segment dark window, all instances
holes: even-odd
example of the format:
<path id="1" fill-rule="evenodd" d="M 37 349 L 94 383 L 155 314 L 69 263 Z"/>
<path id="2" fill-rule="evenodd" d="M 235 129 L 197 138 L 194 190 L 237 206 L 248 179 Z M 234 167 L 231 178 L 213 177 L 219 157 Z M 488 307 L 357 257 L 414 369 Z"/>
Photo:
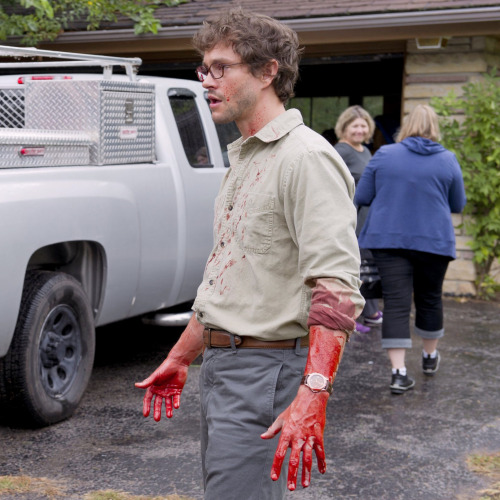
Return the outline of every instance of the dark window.
<path id="1" fill-rule="evenodd" d="M 228 156 L 227 146 L 241 136 L 235 122 L 229 122 L 231 123 L 220 124 L 216 124 L 216 129 L 218 136 L 225 167 L 230 167 Z"/>
<path id="2" fill-rule="evenodd" d="M 194 93 L 186 89 L 170 89 L 168 95 L 184 149 L 187 158 L 191 166 L 195 168 L 209 168 L 214 166 L 210 160 L 207 144 L 200 116 L 196 105 Z"/>

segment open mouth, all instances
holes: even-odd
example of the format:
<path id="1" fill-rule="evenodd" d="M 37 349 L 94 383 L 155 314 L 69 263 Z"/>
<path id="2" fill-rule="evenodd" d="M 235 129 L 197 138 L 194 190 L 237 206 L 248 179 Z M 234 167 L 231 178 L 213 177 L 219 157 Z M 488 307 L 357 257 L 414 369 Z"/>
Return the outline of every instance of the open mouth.
<path id="1" fill-rule="evenodd" d="M 212 95 L 209 95 L 208 98 L 210 105 L 211 106 L 215 106 L 221 102 L 221 99 L 218 98 Z"/>

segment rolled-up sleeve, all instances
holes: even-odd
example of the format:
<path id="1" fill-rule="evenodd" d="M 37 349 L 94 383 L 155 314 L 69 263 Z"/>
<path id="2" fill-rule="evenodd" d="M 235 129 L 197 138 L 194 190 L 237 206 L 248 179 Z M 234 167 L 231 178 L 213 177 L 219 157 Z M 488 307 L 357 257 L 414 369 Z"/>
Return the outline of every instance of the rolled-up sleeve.
<path id="1" fill-rule="evenodd" d="M 352 289 L 340 281 L 332 278 L 316 279 L 312 294 L 311 306 L 308 321 L 308 326 L 321 325 L 333 330 L 340 330 L 350 334 L 355 328 L 355 319 L 360 315 L 364 305 L 364 300 L 359 293 L 353 293 Z"/>

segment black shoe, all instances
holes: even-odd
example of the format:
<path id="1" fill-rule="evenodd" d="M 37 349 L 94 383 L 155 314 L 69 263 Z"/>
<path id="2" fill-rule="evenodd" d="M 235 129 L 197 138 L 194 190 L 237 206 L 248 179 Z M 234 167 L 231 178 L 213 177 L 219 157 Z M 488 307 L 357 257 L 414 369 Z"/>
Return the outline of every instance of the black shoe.
<path id="1" fill-rule="evenodd" d="M 424 374 L 431 375 L 432 375 L 439 369 L 440 355 L 438 351 L 437 354 L 435 358 L 431 358 L 430 355 L 424 356 L 422 356 L 422 367 Z"/>
<path id="2" fill-rule="evenodd" d="M 415 381 L 410 377 L 406 375 L 401 375 L 398 369 L 395 374 L 392 375 L 391 383 L 390 388 L 392 394 L 401 394 L 410 389 L 414 387 Z"/>

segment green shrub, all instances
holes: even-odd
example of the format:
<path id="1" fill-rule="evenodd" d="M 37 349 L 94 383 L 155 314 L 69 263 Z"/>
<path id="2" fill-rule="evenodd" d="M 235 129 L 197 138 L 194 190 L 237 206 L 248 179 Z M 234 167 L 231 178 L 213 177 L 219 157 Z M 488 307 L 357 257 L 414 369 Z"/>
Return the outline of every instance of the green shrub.
<path id="1" fill-rule="evenodd" d="M 466 218 L 464 224 L 466 232 L 472 239 L 470 244 L 474 254 L 473 258 L 477 273 L 476 283 L 478 296 L 482 298 L 491 298 L 500 288 L 490 274 L 493 265 L 500 255 L 500 80 L 494 68 L 490 73 L 484 75 L 483 80 L 466 84 L 463 88 L 463 95 L 459 98 L 452 92 L 445 97 L 432 99 L 431 104 L 442 118 L 441 124 L 442 144 L 455 153 L 462 169 L 467 197 L 467 204 L 463 213 L 472 216 Z"/>

